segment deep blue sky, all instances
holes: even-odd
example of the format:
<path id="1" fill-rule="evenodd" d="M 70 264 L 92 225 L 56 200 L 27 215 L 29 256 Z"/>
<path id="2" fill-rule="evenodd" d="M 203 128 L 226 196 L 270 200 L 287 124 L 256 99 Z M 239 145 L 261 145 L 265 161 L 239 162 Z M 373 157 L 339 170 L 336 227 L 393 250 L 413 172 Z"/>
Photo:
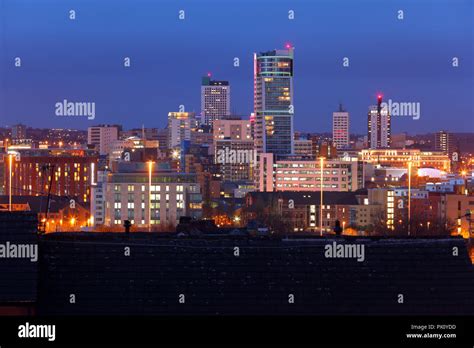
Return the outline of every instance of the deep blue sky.
<path id="1" fill-rule="evenodd" d="M 175 111 L 181 103 L 190 111 L 200 111 L 200 77 L 211 70 L 215 79 L 229 80 L 232 87 L 232 108 L 235 113 L 248 115 L 253 109 L 252 53 L 282 47 L 287 41 L 295 45 L 295 125 L 298 130 L 321 132 L 331 130 L 331 114 L 341 101 L 351 113 L 351 132 L 365 133 L 367 106 L 375 102 L 375 94 L 380 91 L 393 100 L 421 103 L 421 119 L 393 118 L 394 132 L 426 132 L 444 129 L 455 131 L 474 131 L 473 42 L 474 13 L 472 0 L 236 0 L 0 0 L 0 126 L 21 122 L 37 127 L 67 127 L 82 128 L 99 123 L 119 123 L 127 127 L 165 127 L 168 111 Z M 96 119 L 90 122 L 85 118 L 60 118 L 54 115 L 54 103 L 64 100 L 96 102 Z M 131 56 L 133 66 L 129 69 L 122 68 L 124 56 Z M 460 67 L 454 70 L 450 64 L 453 56 L 460 57 Z M 21 57 L 23 66 L 19 69 L 13 66 L 15 56 Z M 350 58 L 350 68 L 342 68 L 342 59 L 345 55 Z M 69 9 L 76 9 L 76 21 L 68 20 Z M 186 10 L 186 18 L 183 22 L 177 18 L 179 9 Z M 396 18 L 398 9 L 404 9 L 405 18 L 402 22 Z M 233 57 L 240 57 L 240 68 L 233 68 Z M 287 18 L 289 9 L 295 10 L 295 20 Z"/>

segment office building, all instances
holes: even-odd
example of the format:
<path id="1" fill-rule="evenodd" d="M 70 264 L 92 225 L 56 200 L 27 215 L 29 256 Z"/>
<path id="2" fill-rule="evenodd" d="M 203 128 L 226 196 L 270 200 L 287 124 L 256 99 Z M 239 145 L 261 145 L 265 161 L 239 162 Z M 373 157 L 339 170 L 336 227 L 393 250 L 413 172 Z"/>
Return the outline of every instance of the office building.
<path id="1" fill-rule="evenodd" d="M 256 159 L 253 142 L 252 140 L 243 140 L 227 138 L 219 139 L 215 142 L 215 163 L 219 165 L 221 176 L 222 174 L 222 180 L 226 181 L 230 181 L 253 180 L 253 170 L 256 163 Z"/>
<path id="2" fill-rule="evenodd" d="M 108 172 L 105 184 L 105 210 L 104 225 L 109 226 L 123 226 L 124 220 L 128 220 L 137 227 L 148 227 L 149 223 L 155 228 L 173 231 L 181 216 L 189 216 L 195 218 L 200 218 L 202 213 L 202 197 L 196 176 L 192 174 L 184 174 L 167 171 L 161 171 L 156 163 L 152 166 L 151 177 L 151 186 L 149 182 L 149 169 L 147 163 L 122 163 L 116 172 Z"/>
<path id="3" fill-rule="evenodd" d="M 339 110 L 333 113 L 333 142 L 337 149 L 344 149 L 349 147 L 349 112 L 345 111 L 340 104 Z"/>
<path id="4" fill-rule="evenodd" d="M 117 125 L 99 125 L 97 126 L 93 126 L 88 128 L 88 137 L 87 141 L 89 145 L 94 145 L 97 151 L 98 150 L 100 155 L 104 155 L 108 154 L 111 148 L 112 143 L 119 138 L 121 127 Z"/>
<path id="5" fill-rule="evenodd" d="M 270 154 L 261 154 L 259 158 L 257 178 L 257 190 L 262 192 L 281 191 L 320 191 L 321 187 L 321 173 L 320 169 L 321 163 L 317 160 L 295 157 L 291 156 L 283 159 L 276 159 Z M 363 165 L 361 161 L 352 158 L 348 160 L 336 159 L 323 160 L 323 187 L 324 191 L 355 191 L 363 186 Z"/>
<path id="6" fill-rule="evenodd" d="M 213 125 L 214 121 L 226 118 L 230 115 L 230 86 L 228 81 L 221 81 L 211 80 L 210 75 L 202 78 L 201 91 L 201 121 L 208 125 Z"/>
<path id="7" fill-rule="evenodd" d="M 438 151 L 442 151 L 443 153 L 450 154 L 454 151 L 454 141 L 452 134 L 446 131 L 440 131 L 436 133 L 435 134 L 435 150 Z"/>
<path id="8" fill-rule="evenodd" d="M 294 141 L 294 151 L 295 155 L 308 156 L 313 157 L 313 159 L 315 155 L 313 152 L 313 143 L 311 139 L 297 139 L 295 140 Z"/>

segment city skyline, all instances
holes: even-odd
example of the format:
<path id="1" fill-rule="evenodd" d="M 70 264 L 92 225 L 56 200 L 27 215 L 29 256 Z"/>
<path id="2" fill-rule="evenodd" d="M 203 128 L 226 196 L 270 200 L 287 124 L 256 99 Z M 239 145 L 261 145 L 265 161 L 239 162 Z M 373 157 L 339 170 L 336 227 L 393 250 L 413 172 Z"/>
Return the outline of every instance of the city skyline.
<path id="1" fill-rule="evenodd" d="M 444 343 L 453 346 L 473 340 L 468 328 L 474 313 L 474 83 L 474 0 L 0 0 L 0 321 L 0 344 L 89 343 L 91 337 L 107 344 L 156 342 L 215 341 L 213 331 L 229 332 L 230 342 L 289 343 L 293 346 L 307 338 L 311 343 Z M 275 320 L 276 335 L 268 335 L 259 322 Z M 95 323 L 93 318 L 107 318 L 107 324 Z M 76 328 L 91 327 L 82 334 Z"/>
<path id="2" fill-rule="evenodd" d="M 112 16 L 104 5 L 43 3 L 36 11 L 23 12 L 22 7 L 35 8 L 35 3 L 4 1 L 2 11 L 5 25 L 0 30 L 2 82 L 0 86 L 0 118 L 5 126 L 20 122 L 36 127 L 69 128 L 85 129 L 96 123 L 121 123 L 127 128 L 142 126 L 164 128 L 168 114 L 184 104 L 186 111 L 199 113 L 200 107 L 200 78 L 211 71 L 212 79 L 229 81 L 232 86 L 232 113 L 249 116 L 253 109 L 252 54 L 280 48 L 289 43 L 295 47 L 294 112 L 295 130 L 307 129 L 312 132 L 331 132 L 332 114 L 342 102 L 351 115 L 351 133 L 365 134 L 367 106 L 374 104 L 377 93 L 382 92 L 385 99 L 401 102 L 420 103 L 422 115 L 417 121 L 410 117 L 394 117 L 392 121 L 393 133 L 435 132 L 440 129 L 451 131 L 474 131 L 474 124 L 465 121 L 474 111 L 469 97 L 473 94 L 472 79 L 472 33 L 468 30 L 472 17 L 472 3 L 460 0 L 455 8 L 444 2 L 435 3 L 428 11 L 424 2 L 412 4 L 408 1 L 398 2 L 378 8 L 373 0 L 352 4 L 348 1 L 307 3 L 280 1 L 270 8 L 264 8 L 265 1 L 252 6 L 251 2 L 231 2 L 227 8 L 211 1 L 204 2 L 214 5 L 212 13 L 191 2 L 176 4 L 170 2 L 150 3 L 136 10 L 137 16 L 130 19 L 128 2 L 116 2 Z M 59 117 L 54 114 L 54 103 L 65 100 L 96 102 L 96 119 Z M 272 21 L 252 21 L 256 28 L 236 27 L 237 18 L 257 19 L 259 15 Z M 381 57 L 370 52 L 373 45 L 383 47 Z M 74 22 L 68 18 L 68 11 L 73 8 L 78 12 Z M 428 25 L 442 14 L 443 20 L 435 27 Z M 345 25 L 335 27 L 331 21 L 342 18 Z M 14 57 L 22 58 L 22 67 L 14 67 Z M 405 19 L 397 19 L 398 8 L 404 9 Z M 459 57 L 459 66 L 454 68 L 451 61 L 454 56 Z M 123 67 L 124 57 L 130 57 L 130 68 Z M 98 25 L 103 30 L 95 37 L 90 37 Z M 178 19 L 180 8 L 185 10 L 185 20 Z M 343 67 L 343 57 L 349 58 L 349 67 Z M 294 10 L 294 20 L 287 18 L 290 10 Z M 35 16 L 53 19 L 39 22 Z M 234 58 L 239 58 L 239 67 L 234 67 Z M 371 18 L 368 25 L 362 18 Z"/>

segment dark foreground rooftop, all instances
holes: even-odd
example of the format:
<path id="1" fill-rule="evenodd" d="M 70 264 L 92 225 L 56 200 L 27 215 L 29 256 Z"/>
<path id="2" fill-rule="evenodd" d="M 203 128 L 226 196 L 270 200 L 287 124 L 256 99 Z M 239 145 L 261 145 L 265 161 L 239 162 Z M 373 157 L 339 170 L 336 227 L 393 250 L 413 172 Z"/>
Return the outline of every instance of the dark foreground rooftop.
<path id="1" fill-rule="evenodd" d="M 277 240 L 219 237 L 200 239 L 179 239 L 144 233 L 132 233 L 129 237 L 122 233 L 64 233 L 43 236 L 40 241 L 40 269 L 38 303 L 38 314 L 148 314 L 152 315 L 217 314 L 401 314 L 474 314 L 474 269 L 468 256 L 465 240 L 456 238 L 438 239 L 376 239 L 346 238 Z M 341 244 L 357 244 L 364 247 L 364 259 L 361 263 L 355 258 L 326 258 L 325 248 L 334 242 Z"/>

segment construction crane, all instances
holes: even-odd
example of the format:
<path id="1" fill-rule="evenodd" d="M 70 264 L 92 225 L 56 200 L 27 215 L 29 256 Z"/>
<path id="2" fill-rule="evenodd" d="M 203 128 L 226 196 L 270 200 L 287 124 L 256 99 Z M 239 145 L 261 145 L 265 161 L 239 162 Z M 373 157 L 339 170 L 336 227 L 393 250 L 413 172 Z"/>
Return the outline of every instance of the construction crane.
<path id="1" fill-rule="evenodd" d="M 45 174 L 49 169 L 49 180 L 48 187 L 47 202 L 45 210 L 45 216 L 44 223 L 40 225 L 39 233 L 45 233 L 46 231 L 49 210 L 50 206 L 51 190 L 54 178 L 54 171 L 55 165 L 53 164 L 47 164 L 42 166 L 42 172 Z"/>

